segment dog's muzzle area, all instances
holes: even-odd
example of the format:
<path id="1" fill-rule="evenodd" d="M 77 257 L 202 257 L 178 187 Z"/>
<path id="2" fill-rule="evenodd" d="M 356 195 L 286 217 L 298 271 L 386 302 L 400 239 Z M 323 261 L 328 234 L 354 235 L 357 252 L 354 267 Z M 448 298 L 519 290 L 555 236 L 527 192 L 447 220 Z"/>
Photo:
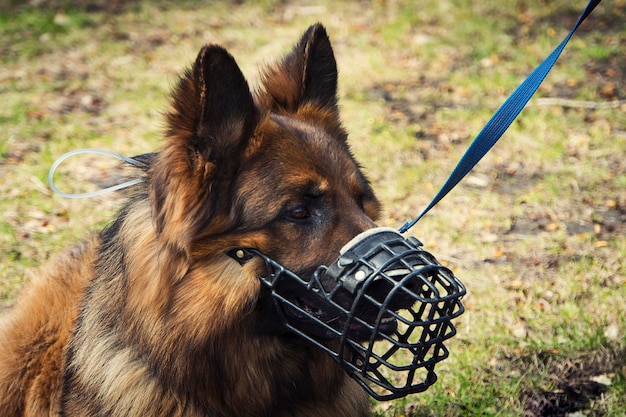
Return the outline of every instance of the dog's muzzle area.
<path id="1" fill-rule="evenodd" d="M 407 240 L 397 231 L 387 228 L 374 228 L 358 235 L 343 247 L 337 260 L 329 266 L 322 265 L 308 278 L 301 277 L 255 249 L 237 249 L 228 253 L 242 264 L 253 256 L 261 257 L 267 269 L 259 278 L 269 290 L 286 328 L 326 352 L 373 397 L 379 400 L 389 400 L 424 391 L 436 381 L 435 365 L 449 355 L 443 342 L 457 334 L 451 320 L 465 312 L 461 300 L 466 291 L 462 283 L 429 253 L 423 250 L 419 241 L 411 236 Z"/>

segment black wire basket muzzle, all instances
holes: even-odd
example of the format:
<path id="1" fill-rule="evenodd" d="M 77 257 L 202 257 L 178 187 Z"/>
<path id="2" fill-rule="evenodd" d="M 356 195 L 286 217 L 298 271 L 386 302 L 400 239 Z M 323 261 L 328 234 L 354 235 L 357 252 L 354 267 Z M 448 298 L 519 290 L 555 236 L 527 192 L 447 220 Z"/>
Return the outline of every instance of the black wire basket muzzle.
<path id="1" fill-rule="evenodd" d="M 435 365 L 449 356 L 449 352 L 443 342 L 457 334 L 451 320 L 465 312 L 461 300 L 466 291 L 464 286 L 449 269 L 441 265 L 432 255 L 421 248 L 422 243 L 412 237 L 406 239 L 397 231 L 387 228 L 375 228 L 358 235 L 341 249 L 339 258 L 330 266 L 321 266 L 308 278 L 299 276 L 255 249 L 232 250 L 231 256 L 243 263 L 252 256 L 258 256 L 265 262 L 266 272 L 260 279 L 269 290 L 285 326 L 292 332 L 325 351 L 376 400 L 389 400 L 424 391 L 436 381 Z"/>

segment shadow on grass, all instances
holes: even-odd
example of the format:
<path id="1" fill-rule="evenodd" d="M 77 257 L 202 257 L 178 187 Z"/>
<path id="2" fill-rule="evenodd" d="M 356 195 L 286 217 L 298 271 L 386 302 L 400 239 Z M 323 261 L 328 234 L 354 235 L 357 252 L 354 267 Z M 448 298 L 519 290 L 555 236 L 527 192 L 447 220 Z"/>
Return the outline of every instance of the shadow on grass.
<path id="1" fill-rule="evenodd" d="M 525 372 L 529 369 L 534 369 L 547 375 L 547 386 L 539 387 L 523 387 L 520 392 L 520 400 L 523 406 L 525 417 L 556 417 L 565 416 L 572 413 L 588 410 L 595 401 L 601 400 L 602 396 L 610 390 L 611 385 L 623 383 L 626 366 L 626 348 L 606 348 L 572 357 L 566 357 L 560 354 L 543 351 L 535 352 L 522 356 L 513 360 L 520 369 Z M 606 415 L 601 408 L 594 407 L 594 416 L 600 416 Z"/>

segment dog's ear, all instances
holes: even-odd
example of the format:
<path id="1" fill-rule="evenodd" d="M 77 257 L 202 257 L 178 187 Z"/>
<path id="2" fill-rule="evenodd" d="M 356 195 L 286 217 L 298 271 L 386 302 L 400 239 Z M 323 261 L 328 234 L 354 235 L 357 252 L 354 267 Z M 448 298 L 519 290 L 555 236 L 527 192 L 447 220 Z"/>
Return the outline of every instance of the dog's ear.
<path id="1" fill-rule="evenodd" d="M 213 45 L 202 48 L 193 67 L 183 76 L 173 94 L 172 111 L 167 114 L 168 140 L 172 146 L 182 146 L 189 151 L 190 164 L 208 162 L 218 165 L 221 175 L 229 175 L 234 170 L 233 161 L 240 155 L 254 129 L 257 118 L 252 96 L 246 81 L 233 57 L 224 48 Z"/>
<path id="2" fill-rule="evenodd" d="M 312 26 L 307 30 L 291 52 L 277 65 L 266 68 L 262 77 L 262 90 L 260 96 L 261 103 L 274 111 L 294 113 L 306 103 L 313 103 L 327 110 L 337 112 L 337 66 L 331 44 L 325 29 L 320 23 Z"/>
<path id="3" fill-rule="evenodd" d="M 150 178 L 150 188 L 157 231 L 162 238 L 169 242 L 186 249 L 188 245 L 209 222 L 219 227 L 219 222 L 214 218 L 221 209 L 218 205 L 229 198 L 222 194 L 239 165 L 240 157 L 254 132 L 259 117 L 249 87 L 234 58 L 224 49 L 218 46 L 206 46 L 200 52 L 192 68 L 183 75 L 173 91 L 171 109 L 166 115 L 167 128 L 165 145 L 152 167 Z"/>

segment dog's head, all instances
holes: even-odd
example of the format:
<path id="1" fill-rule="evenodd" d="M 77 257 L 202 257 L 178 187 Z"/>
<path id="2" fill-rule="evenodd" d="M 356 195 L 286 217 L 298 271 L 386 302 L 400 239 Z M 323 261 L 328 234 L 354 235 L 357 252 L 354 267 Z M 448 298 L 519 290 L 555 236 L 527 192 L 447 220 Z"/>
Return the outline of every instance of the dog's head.
<path id="1" fill-rule="evenodd" d="M 192 336 L 200 344 L 210 339 L 210 333 L 227 332 L 230 325 L 246 325 L 263 334 L 297 333 L 331 355 L 366 388 L 366 380 L 391 390 L 395 397 L 422 390 L 435 381 L 434 364 L 448 354 L 442 342 L 455 333 L 449 319 L 463 312 L 459 299 L 465 290 L 455 277 L 414 242 L 390 230 L 372 233 L 381 208 L 369 183 L 348 147 L 347 134 L 341 124 L 337 102 L 337 68 L 330 42 L 322 25 L 313 25 L 282 61 L 263 70 L 260 87 L 252 93 L 234 58 L 220 46 L 203 47 L 191 69 L 183 75 L 174 89 L 171 110 L 166 114 L 167 127 L 165 148 L 152 160 L 147 173 L 158 256 L 162 257 L 157 274 L 168 283 L 161 305 L 182 309 L 180 327 L 193 327 Z M 399 389 L 393 388 L 380 371 L 383 367 L 408 375 Z M 401 366 L 389 362 L 391 355 L 400 350 L 406 351 L 408 363 Z M 423 382 L 414 384 L 415 370 L 424 366 Z M 199 326 L 192 317 L 220 317 Z M 372 349 L 375 340 L 385 342 L 381 356 Z"/>
<path id="2" fill-rule="evenodd" d="M 337 68 L 332 48 L 324 27 L 314 24 L 282 61 L 263 70 L 259 90 L 252 92 L 233 57 L 220 46 L 206 46 L 200 52 L 192 68 L 185 73 L 174 89 L 171 109 L 167 115 L 167 142 L 151 168 L 150 189 L 157 232 L 160 240 L 168 249 L 193 262 L 235 248 L 255 248 L 301 276 L 311 276 L 320 265 L 330 265 L 337 257 L 342 246 L 356 235 L 375 226 L 374 220 L 379 217 L 380 205 L 369 183 L 349 149 L 346 132 L 341 124 L 337 102 Z M 306 304 L 306 293 L 296 297 Z"/>

